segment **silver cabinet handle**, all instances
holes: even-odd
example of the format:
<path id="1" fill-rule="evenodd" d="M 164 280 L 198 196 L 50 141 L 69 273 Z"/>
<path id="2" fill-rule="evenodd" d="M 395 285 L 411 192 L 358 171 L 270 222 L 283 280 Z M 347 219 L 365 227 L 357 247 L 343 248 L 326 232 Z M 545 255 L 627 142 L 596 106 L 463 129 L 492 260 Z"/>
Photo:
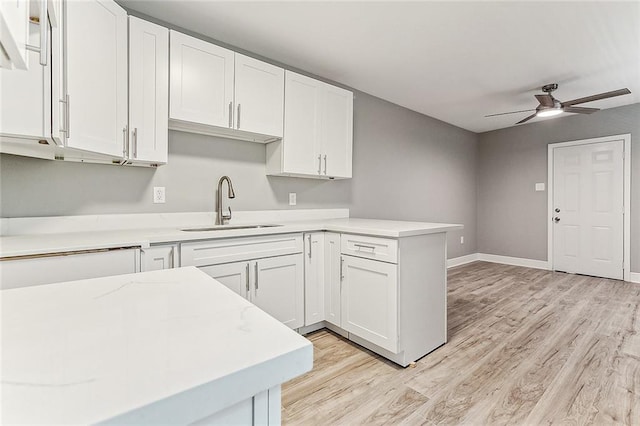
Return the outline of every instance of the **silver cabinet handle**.
<path id="1" fill-rule="evenodd" d="M 60 99 L 58 103 L 64 104 L 64 112 L 63 110 L 64 117 L 62 126 L 64 127 L 60 129 L 60 133 L 65 133 L 65 137 L 68 138 L 69 136 L 69 95 L 66 95 L 64 99 Z"/>
<path id="2" fill-rule="evenodd" d="M 324 175 L 327 175 L 327 156 L 325 153 L 324 158 Z"/>
<path id="3" fill-rule="evenodd" d="M 233 128 L 233 102 L 230 102 L 229 105 L 229 127 L 232 128 Z"/>
<path id="4" fill-rule="evenodd" d="M 355 243 L 354 242 L 354 246 L 359 250 L 362 248 L 371 249 L 369 250 L 375 251 L 376 247 L 374 246 L 366 245 Z"/>
<path id="5" fill-rule="evenodd" d="M 308 236 L 309 251 L 308 254 L 309 259 L 313 258 L 312 257 L 312 253 L 311 238 L 312 237 L 310 233 Z"/>
<path id="6" fill-rule="evenodd" d="M 241 109 L 241 104 L 238 104 L 237 109 L 237 118 L 236 122 L 237 126 L 237 129 L 240 129 L 240 125 Z"/>
<path id="7" fill-rule="evenodd" d="M 41 0 L 40 23 L 40 64 L 43 66 L 47 66 L 48 60 L 48 50 L 49 46 L 48 37 L 49 33 L 48 28 L 48 17 L 47 19 L 48 11 L 48 0 Z"/>
<path id="8" fill-rule="evenodd" d="M 43 66 L 47 66 L 48 62 L 48 38 L 49 34 L 47 20 L 48 22 L 47 14 L 48 10 L 47 5 L 48 0 L 41 0 L 40 16 L 40 20 L 38 24 L 40 25 L 40 47 L 28 44 L 25 46 L 27 50 L 37 52 L 39 53 L 39 63 Z"/>
<path id="9" fill-rule="evenodd" d="M 318 155 L 319 166 L 318 167 L 318 173 L 320 176 L 321 172 L 321 155 Z"/>
<path id="10" fill-rule="evenodd" d="M 255 294 L 257 297 L 257 293 L 259 286 L 259 277 L 258 266 L 258 262 L 256 261 L 254 266 L 255 268 Z"/>
<path id="11" fill-rule="evenodd" d="M 246 286 L 247 298 L 249 295 L 250 290 L 249 283 L 249 263 L 247 263 L 246 266 Z"/>
<path id="12" fill-rule="evenodd" d="M 123 129 L 123 157 L 126 159 L 128 155 L 128 148 L 127 144 L 128 134 L 128 126 L 124 126 Z"/>
<path id="13" fill-rule="evenodd" d="M 138 127 L 134 128 L 132 136 L 133 142 L 133 158 L 137 158 L 137 147 L 138 133 L 137 128 Z"/>
<path id="14" fill-rule="evenodd" d="M 341 281 L 344 280 L 343 265 L 344 261 L 344 257 L 341 256 L 340 261 L 340 279 Z"/>
<path id="15" fill-rule="evenodd" d="M 172 246 L 170 251 L 169 266 L 170 269 L 175 268 L 175 246 Z"/>

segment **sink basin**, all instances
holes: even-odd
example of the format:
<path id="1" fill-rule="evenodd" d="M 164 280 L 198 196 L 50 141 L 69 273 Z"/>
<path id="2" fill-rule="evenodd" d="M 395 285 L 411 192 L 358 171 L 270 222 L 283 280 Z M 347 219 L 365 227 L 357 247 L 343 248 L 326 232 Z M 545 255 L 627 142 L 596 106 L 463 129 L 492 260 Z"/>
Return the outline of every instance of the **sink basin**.
<path id="1" fill-rule="evenodd" d="M 235 226 L 231 225 L 220 225 L 212 227 L 192 228 L 183 229 L 180 231 L 191 232 L 197 232 L 220 231 L 230 230 L 247 229 L 251 229 L 266 228 L 282 226 L 283 225 L 279 225 L 262 224 L 260 225 L 239 225 Z"/>

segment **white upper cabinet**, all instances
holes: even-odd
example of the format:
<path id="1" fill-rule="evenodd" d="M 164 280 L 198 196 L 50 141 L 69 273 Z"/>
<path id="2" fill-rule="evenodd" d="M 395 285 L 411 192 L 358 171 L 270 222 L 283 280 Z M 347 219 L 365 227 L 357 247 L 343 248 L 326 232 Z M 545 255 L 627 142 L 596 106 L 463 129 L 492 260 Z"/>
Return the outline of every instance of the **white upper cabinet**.
<path id="1" fill-rule="evenodd" d="M 170 53 L 171 68 L 170 75 L 170 118 L 205 125 L 231 128 L 232 124 L 234 73 L 234 52 L 172 30 L 170 34 L 171 42 Z"/>
<path id="2" fill-rule="evenodd" d="M 252 58 L 236 53 L 235 58 L 235 111 L 234 120 L 235 128 L 240 130 L 267 135 L 282 137 L 283 132 L 284 78 L 284 70 L 280 68 Z"/>
<path id="3" fill-rule="evenodd" d="M 128 115 L 127 78 L 128 74 L 127 55 L 127 16 L 126 11 L 111 0 L 86 0 L 65 2 L 66 16 L 66 84 L 68 99 L 66 123 L 68 124 L 66 145 L 72 148 L 122 158 L 126 147 Z"/>
<path id="4" fill-rule="evenodd" d="M 286 70 L 285 75 L 285 106 L 283 139 L 267 145 L 267 174 L 272 175 L 320 178 L 352 178 L 353 108 L 353 93 L 348 91 Z"/>
<path id="5" fill-rule="evenodd" d="M 170 129 L 221 136 L 257 142 L 271 141 L 282 137 L 284 85 L 284 69 L 244 56 L 216 45 L 170 30 Z"/>
<path id="6" fill-rule="evenodd" d="M 10 69 L 14 68 L 24 70 L 28 69 L 29 61 L 28 54 L 26 46 L 29 40 L 29 17 L 30 1 L 26 0 L 1 0 L 0 5 L 0 53 L 2 56 L 2 68 L 6 68 Z"/>
<path id="7" fill-rule="evenodd" d="M 321 145 L 323 153 L 323 175 L 338 178 L 352 178 L 353 112 L 353 96 L 352 92 L 333 86 L 325 84 L 323 92 L 321 138 Z"/>
<path id="8" fill-rule="evenodd" d="M 134 17 L 129 17 L 129 126 L 130 136 L 127 155 L 129 160 L 135 162 L 166 163 L 168 151 L 168 137 L 169 43 L 168 29 Z"/>

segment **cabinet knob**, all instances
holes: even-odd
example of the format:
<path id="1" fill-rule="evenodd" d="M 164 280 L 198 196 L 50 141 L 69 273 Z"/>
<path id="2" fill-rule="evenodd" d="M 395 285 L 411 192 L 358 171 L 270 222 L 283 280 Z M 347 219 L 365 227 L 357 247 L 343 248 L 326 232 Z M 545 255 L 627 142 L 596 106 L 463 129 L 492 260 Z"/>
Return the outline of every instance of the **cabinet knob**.
<path id="1" fill-rule="evenodd" d="M 556 217 L 553 219 L 555 223 L 558 223 L 560 220 L 560 218 L 558 217 Z"/>

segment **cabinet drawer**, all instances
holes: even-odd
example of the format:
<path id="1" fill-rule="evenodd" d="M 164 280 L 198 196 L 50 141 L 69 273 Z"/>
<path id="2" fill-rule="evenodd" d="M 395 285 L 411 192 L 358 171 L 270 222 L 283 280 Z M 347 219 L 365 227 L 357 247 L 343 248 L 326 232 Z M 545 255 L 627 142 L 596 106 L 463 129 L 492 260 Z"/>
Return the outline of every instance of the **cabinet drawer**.
<path id="1" fill-rule="evenodd" d="M 347 234 L 341 234 L 341 253 L 354 256 L 394 263 L 397 263 L 398 240 L 392 239 L 355 235 Z"/>
<path id="2" fill-rule="evenodd" d="M 283 234 L 283 235 L 215 240 L 201 242 L 185 243 L 181 245 L 181 266 L 203 266 L 261 258 L 299 253 L 303 252 L 303 245 L 302 234 Z"/>

